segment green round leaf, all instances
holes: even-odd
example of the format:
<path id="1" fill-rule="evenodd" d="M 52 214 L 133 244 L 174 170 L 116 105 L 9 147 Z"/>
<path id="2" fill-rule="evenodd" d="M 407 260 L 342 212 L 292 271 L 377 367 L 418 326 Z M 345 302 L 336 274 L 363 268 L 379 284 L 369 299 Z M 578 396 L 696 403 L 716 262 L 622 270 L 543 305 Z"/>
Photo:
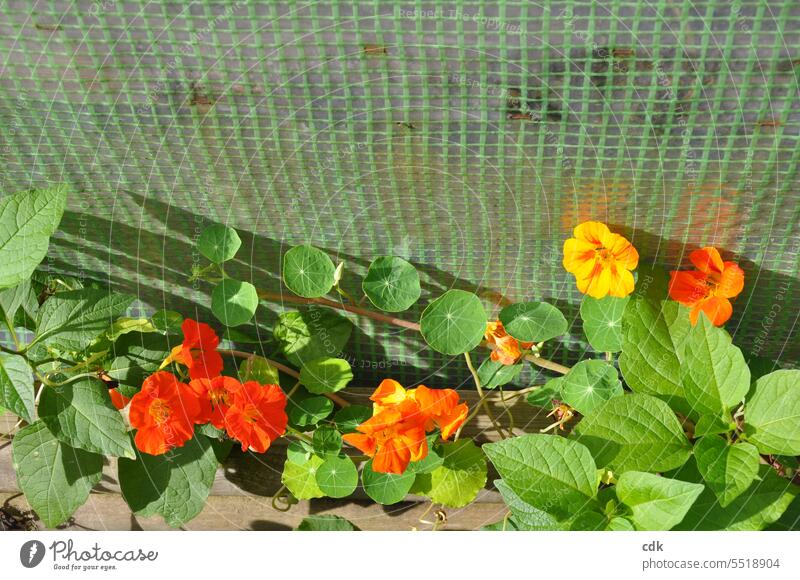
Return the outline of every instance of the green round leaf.
<path id="1" fill-rule="evenodd" d="M 368 407 L 360 405 L 353 405 L 351 404 L 337 412 L 334 418 L 335 423 L 340 432 L 345 433 L 354 432 L 359 425 L 372 417 L 372 409 Z"/>
<path id="2" fill-rule="evenodd" d="M 358 472 L 352 460 L 348 458 L 332 456 L 326 458 L 323 463 L 316 471 L 316 483 L 325 495 L 334 498 L 343 498 L 353 493 L 357 487 L 358 481 Z"/>
<path id="3" fill-rule="evenodd" d="M 287 413 L 289 421 L 294 425 L 301 428 L 315 425 L 324 419 L 332 412 L 334 405 L 331 400 L 323 396 L 312 396 L 308 397 L 294 396 L 289 402 L 287 406 Z"/>
<path id="4" fill-rule="evenodd" d="M 335 267 L 329 256 L 320 250 L 310 245 L 300 245 L 292 248 L 285 253 L 283 263 L 283 278 L 286 285 L 293 293 L 306 298 L 315 298 L 320 297 L 328 293 L 334 285 Z"/>
<path id="5" fill-rule="evenodd" d="M 212 294 L 212 312 L 225 326 L 237 326 L 249 322 L 255 313 L 258 303 L 257 291 L 253 285 L 249 283 L 227 278 L 217 285 Z"/>
<path id="6" fill-rule="evenodd" d="M 568 328 L 568 324 L 564 316 L 556 307 L 544 302 L 527 302 L 514 304 L 504 308 L 499 315 L 499 319 L 508 334 L 520 341 L 538 343 L 565 334 Z"/>
<path id="7" fill-rule="evenodd" d="M 473 501 L 486 482 L 487 474 L 486 456 L 471 440 L 464 440 L 441 445 L 442 465 L 430 473 L 431 485 L 426 494 L 433 502 L 438 503 L 451 507 L 462 507 Z"/>
<path id="8" fill-rule="evenodd" d="M 237 233 L 233 228 L 220 224 L 214 224 L 204 229 L 197 241 L 198 249 L 201 254 L 211 261 L 218 264 L 232 259 L 235 255 L 241 246 L 241 240 Z"/>
<path id="9" fill-rule="evenodd" d="M 326 532 L 343 531 L 359 531 L 359 529 L 346 519 L 339 516 L 323 514 L 309 516 L 303 519 L 296 529 L 298 531 L 322 531 Z"/>
<path id="10" fill-rule="evenodd" d="M 345 359 L 331 358 L 320 358 L 305 363 L 300 372 L 300 381 L 310 393 L 319 394 L 336 392 L 344 388 L 354 377 L 349 363 Z"/>
<path id="11" fill-rule="evenodd" d="M 372 461 L 368 461 L 365 465 L 362 472 L 362 482 L 365 492 L 370 498 L 379 503 L 385 505 L 389 505 L 397 503 L 401 501 L 405 498 L 415 481 L 416 474 L 408 471 L 402 474 L 380 473 L 373 471 L 372 466 Z"/>
<path id="12" fill-rule="evenodd" d="M 611 364 L 598 360 L 585 360 L 576 364 L 561 380 L 559 387 L 564 401 L 584 415 L 589 413 L 606 400 L 623 394 L 623 388 L 616 369 Z"/>
<path id="13" fill-rule="evenodd" d="M 294 497 L 300 500 L 319 498 L 325 495 L 317 484 L 316 477 L 317 471 L 324 462 L 323 459 L 315 455 L 311 454 L 306 461 L 299 462 L 289 459 L 285 462 L 281 480 Z"/>
<path id="14" fill-rule="evenodd" d="M 325 457 L 330 455 L 337 456 L 342 448 L 342 435 L 334 428 L 327 425 L 322 425 L 313 433 L 313 446 L 314 452 L 321 456 Z"/>
<path id="15" fill-rule="evenodd" d="M 390 312 L 404 311 L 413 305 L 419 298 L 421 291 L 419 275 L 415 267 L 402 258 L 390 256 L 383 256 L 374 260 L 370 265 L 366 276 L 363 281 L 362 286 L 364 292 L 372 303 L 379 309 Z"/>
<path id="16" fill-rule="evenodd" d="M 475 294 L 459 290 L 449 290 L 426 307 L 421 318 L 421 332 L 425 340 L 431 348 L 443 354 L 454 355 L 462 354 L 471 350 L 479 345 L 485 333 L 487 324 L 487 316 L 484 308 L 480 300 Z"/>
<path id="17" fill-rule="evenodd" d="M 308 361 L 325 357 L 336 357 L 341 353 L 352 332 L 353 324 L 350 320 L 325 307 L 312 305 L 299 311 L 285 312 L 279 316 L 273 331 L 274 336 L 286 358 L 294 365 L 299 367 Z"/>
<path id="18" fill-rule="evenodd" d="M 595 350 L 605 352 L 618 352 L 622 350 L 623 333 L 622 328 L 622 319 L 629 297 L 622 298 L 610 296 L 598 299 L 585 295 L 581 303 L 580 312 L 583 323 L 583 329 L 590 344 Z"/>
<path id="19" fill-rule="evenodd" d="M 308 461 L 312 454 L 312 449 L 310 445 L 304 441 L 291 441 L 287 448 L 287 459 L 291 462 L 298 464 L 302 464 Z"/>

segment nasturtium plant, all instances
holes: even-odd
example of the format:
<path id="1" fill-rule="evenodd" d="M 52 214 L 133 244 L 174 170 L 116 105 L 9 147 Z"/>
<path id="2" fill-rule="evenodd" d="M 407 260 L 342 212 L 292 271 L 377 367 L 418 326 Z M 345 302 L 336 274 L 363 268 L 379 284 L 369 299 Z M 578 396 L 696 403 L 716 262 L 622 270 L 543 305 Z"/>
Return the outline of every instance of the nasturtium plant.
<path id="1" fill-rule="evenodd" d="M 419 299 L 421 292 L 419 275 L 415 267 L 402 258 L 391 256 L 382 256 L 374 260 L 370 265 L 362 284 L 363 291 L 375 307 L 388 312 L 400 312 L 408 309 Z"/>
<path id="2" fill-rule="evenodd" d="M 462 440 L 441 445 L 439 465 L 427 473 L 418 473 L 415 485 L 415 491 L 428 497 L 435 503 L 454 508 L 462 507 L 472 502 L 480 491 L 485 486 L 487 475 L 487 469 L 486 458 L 482 451 L 470 440 Z M 421 478 L 424 483 L 420 483 Z"/>
<path id="3" fill-rule="evenodd" d="M 555 307 L 545 302 L 527 302 L 509 305 L 500 311 L 499 318 L 508 334 L 520 341 L 536 343 L 546 341 L 564 334 L 568 328 L 568 324 L 563 314 Z"/>
<path id="4" fill-rule="evenodd" d="M 590 413 L 605 401 L 614 397 L 623 395 L 624 391 L 616 369 L 612 364 L 598 360 L 584 360 L 573 366 L 567 374 L 560 379 L 559 390 L 563 401 L 582 414 Z"/>
<path id="5" fill-rule="evenodd" d="M 289 290 L 302 297 L 309 298 L 317 298 L 325 295 L 331 290 L 334 284 L 335 267 L 330 257 L 322 251 L 310 245 L 301 245 L 290 249 L 285 253 L 283 263 L 283 279 Z"/>
<path id="6" fill-rule="evenodd" d="M 450 290 L 429 304 L 423 313 L 420 322 L 422 336 L 431 348 L 441 353 L 451 355 L 463 354 L 477 347 L 481 341 L 486 330 L 487 318 L 486 312 L 479 298 L 474 294 L 461 290 Z"/>
<path id="7" fill-rule="evenodd" d="M 242 242 L 236 230 L 228 226 L 221 224 L 213 224 L 202 231 L 197 242 L 197 247 L 201 254 L 213 263 L 220 264 L 226 261 L 233 259 L 240 248 Z"/>
<path id="8" fill-rule="evenodd" d="M 599 299 L 586 295 L 581 302 L 580 313 L 583 323 L 583 329 L 589 343 L 595 350 L 614 353 L 622 350 L 623 333 L 622 322 L 624 313 L 630 298 L 609 296 Z"/>
<path id="9" fill-rule="evenodd" d="M 332 456 L 324 457 L 323 463 L 317 467 L 315 472 L 316 482 L 319 488 L 326 496 L 334 498 L 340 498 L 349 496 L 354 492 L 358 484 L 358 472 L 352 460 L 346 457 Z"/>
<path id="10" fill-rule="evenodd" d="M 347 318 L 329 309 L 313 306 L 296 311 L 286 312 L 280 315 L 274 327 L 273 333 L 283 354 L 291 364 L 300 367 L 312 360 L 323 358 L 336 358 L 341 354 L 351 335 L 354 324 Z"/>
<path id="11" fill-rule="evenodd" d="M 227 326 L 239 326 L 250 321 L 255 314 L 259 301 L 256 289 L 252 284 L 248 282 L 225 278 L 217 285 L 212 294 L 211 309 L 218 320 Z"/>
<path id="12" fill-rule="evenodd" d="M 170 527 L 184 526 L 203 510 L 220 467 L 234 454 L 271 454 L 282 481 L 272 503 L 279 510 L 319 498 L 365 500 L 388 506 L 410 499 L 429 502 L 430 521 L 420 518 L 420 526 L 447 527 L 447 510 L 467 510 L 488 489 L 497 489 L 507 515 L 484 530 L 745 530 L 797 528 L 799 447 L 800 371 L 748 359 L 723 327 L 744 284 L 744 271 L 710 246 L 690 252 L 691 269 L 639 271 L 639 253 L 627 239 L 597 221 L 579 224 L 564 245 L 564 265 L 583 297 L 580 308 L 586 352 L 571 351 L 560 361 L 550 360 L 570 326 L 560 309 L 544 301 L 511 303 L 489 318 L 496 306 L 465 290 L 423 293 L 416 268 L 400 257 L 378 256 L 369 264 L 358 296 L 346 279 L 350 271 L 310 244 L 290 248 L 283 257 L 282 278 L 290 293 L 230 278 L 224 267 L 242 244 L 237 231 L 218 224 L 204 230 L 196 245 L 208 264 L 193 266 L 187 276 L 206 285 L 211 297 L 201 322 L 176 311 L 130 312 L 133 298 L 92 281 L 35 270 L 64 210 L 66 187 L 10 195 L 0 201 L 0 395 L 0 413 L 12 414 L 11 453 L 18 486 L 44 525 L 54 528 L 70 519 L 104 478 L 116 479 L 133 514 L 162 517 Z M 381 329 L 390 324 L 441 354 L 463 356 L 463 380 L 457 385 L 424 386 L 405 374 L 408 389 L 388 375 L 365 391 L 363 368 L 382 369 L 381 361 L 358 359 L 348 345 L 356 323 L 362 316 L 378 323 L 365 329 L 375 341 L 396 339 Z M 355 524 L 329 514 L 304 517 L 297 530 L 355 530 Z M 540 408 L 536 416 L 551 423 L 543 428 L 514 421 L 512 405 L 517 396 Z M 248 326 L 261 302 L 279 302 L 283 309 L 265 311 L 264 320 L 276 320 L 265 337 L 262 320 Z M 419 324 L 399 314 L 419 301 L 424 308 Z M 426 382 L 441 383 L 434 369 L 426 369 Z M 478 438 L 473 420 L 486 417 Z M 338 300 L 322 298 L 335 287 Z"/>
<path id="13" fill-rule="evenodd" d="M 303 519 L 296 529 L 298 531 L 322 531 L 326 532 L 339 531 L 360 531 L 357 527 L 349 521 L 339 516 L 326 514 L 314 514 Z"/>
<path id="14" fill-rule="evenodd" d="M 403 500 L 409 492 L 414 484 L 416 476 L 413 472 L 407 471 L 401 474 L 375 472 L 372 467 L 373 461 L 368 461 L 364 466 L 361 473 L 362 485 L 365 492 L 368 496 L 379 504 L 390 505 L 397 503 Z"/>
<path id="15" fill-rule="evenodd" d="M 301 367 L 299 380 L 309 392 L 317 394 L 331 393 L 344 389 L 353 378 L 352 370 L 349 363 L 343 359 L 325 357 L 308 361 Z"/>

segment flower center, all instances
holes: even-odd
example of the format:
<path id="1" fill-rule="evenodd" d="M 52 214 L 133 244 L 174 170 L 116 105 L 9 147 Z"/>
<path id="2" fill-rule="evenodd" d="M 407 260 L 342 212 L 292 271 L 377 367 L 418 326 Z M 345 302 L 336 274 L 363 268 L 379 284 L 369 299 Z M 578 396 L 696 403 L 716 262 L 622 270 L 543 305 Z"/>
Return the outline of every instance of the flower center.
<path id="1" fill-rule="evenodd" d="M 161 399 L 155 399 L 150 406 L 149 413 L 156 423 L 160 425 L 166 422 L 171 417 L 171 408 L 165 400 Z"/>
<path id="2" fill-rule="evenodd" d="M 228 391 L 225 389 L 212 389 L 208 391 L 208 396 L 213 406 L 216 407 L 223 405 L 225 406 L 229 406 L 228 395 Z"/>
<path id="3" fill-rule="evenodd" d="M 243 411 L 243 416 L 245 421 L 249 423 L 257 423 L 261 417 L 259 410 L 257 409 L 255 405 L 250 404 L 245 407 Z"/>
<path id="4" fill-rule="evenodd" d="M 608 265 L 614 262 L 615 258 L 609 249 L 601 246 L 595 250 L 597 256 L 601 261 L 604 265 Z"/>

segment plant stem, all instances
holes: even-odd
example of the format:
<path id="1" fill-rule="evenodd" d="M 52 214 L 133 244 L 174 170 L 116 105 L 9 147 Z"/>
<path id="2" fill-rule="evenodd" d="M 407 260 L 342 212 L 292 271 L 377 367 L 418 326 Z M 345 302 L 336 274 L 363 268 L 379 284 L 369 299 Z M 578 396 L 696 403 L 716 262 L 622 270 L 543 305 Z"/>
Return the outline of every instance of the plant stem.
<path id="1" fill-rule="evenodd" d="M 268 363 L 276 368 L 280 371 L 296 379 L 300 377 L 299 373 L 293 369 L 276 361 L 265 358 Z M 253 356 L 253 354 L 242 351 L 229 349 L 219 349 L 218 352 L 239 358 L 249 358 Z M 341 407 L 349 406 L 350 403 L 335 393 L 325 393 L 324 395 L 336 404 Z"/>
<path id="2" fill-rule="evenodd" d="M 22 355 L 24 354 L 20 351 L 9 348 L 1 344 L 0 345 L 0 351 L 10 354 L 15 355 Z"/>
<path id="3" fill-rule="evenodd" d="M 502 440 L 506 438 L 506 437 L 504 432 L 498 423 L 491 408 L 486 399 L 481 384 L 479 377 L 472 362 L 469 352 L 465 352 L 464 355 L 467 365 L 473 377 L 477 392 L 481 398 L 481 403 L 494 428 Z"/>
<path id="4" fill-rule="evenodd" d="M 420 324 L 411 322 L 357 306 L 350 305 L 324 298 L 315 298 L 311 299 L 287 294 L 282 294 L 259 291 L 257 296 L 261 299 L 280 303 L 285 302 L 299 304 L 316 304 L 342 310 L 370 318 L 377 321 L 417 331 L 420 331 Z"/>
<path id="5" fill-rule="evenodd" d="M 317 304 L 363 316 L 388 324 L 420 332 L 420 324 L 390 316 L 357 306 L 350 305 L 324 298 L 318 298 L 310 299 L 288 294 L 272 293 L 258 290 L 258 295 L 260 299 L 281 303 L 285 302 L 299 304 Z M 539 367 L 561 374 L 567 374 L 570 368 L 535 355 L 526 355 L 524 359 Z M 489 348 L 495 348 L 483 341 L 482 346 Z"/>
<path id="6" fill-rule="evenodd" d="M 313 444 L 312 438 L 305 434 L 287 425 L 286 432 L 287 435 L 291 435 L 309 444 Z"/>

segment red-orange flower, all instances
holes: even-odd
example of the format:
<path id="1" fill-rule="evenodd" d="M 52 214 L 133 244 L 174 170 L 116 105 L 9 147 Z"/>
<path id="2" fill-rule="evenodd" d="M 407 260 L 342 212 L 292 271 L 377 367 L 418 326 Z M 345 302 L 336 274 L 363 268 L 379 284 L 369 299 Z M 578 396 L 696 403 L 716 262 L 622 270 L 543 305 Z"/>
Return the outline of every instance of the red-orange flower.
<path id="1" fill-rule="evenodd" d="M 669 295 L 674 300 L 690 308 L 690 320 L 693 325 L 697 323 L 700 312 L 704 313 L 714 325 L 721 326 L 732 316 L 732 306 L 730 300 L 742 292 L 744 284 L 744 272 L 735 262 L 723 261 L 718 250 L 712 246 L 690 252 L 689 259 L 698 270 L 682 271 L 671 271 L 670 276 Z"/>
<path id="2" fill-rule="evenodd" d="M 161 371 L 153 374 L 144 381 L 141 391 L 132 397 L 129 409 L 129 419 L 133 428 L 137 429 L 135 440 L 136 446 L 143 452 L 153 455 L 165 454 L 169 449 L 183 446 L 194 434 L 194 425 L 199 416 L 200 408 L 197 396 L 193 390 L 170 373 Z"/>
<path id="3" fill-rule="evenodd" d="M 109 390 L 109 394 L 112 404 L 119 410 L 121 410 L 130 402 L 131 398 L 123 396 L 117 387 Z"/>
<path id="4" fill-rule="evenodd" d="M 288 420 L 285 410 L 287 400 L 285 395 L 278 385 L 261 385 L 253 380 L 240 385 L 233 393 L 232 403 L 225 414 L 224 422 L 226 430 L 229 436 L 241 442 L 243 451 L 252 450 L 259 453 L 265 452 L 273 441 L 282 435 L 286 430 Z"/>
<path id="5" fill-rule="evenodd" d="M 439 428 L 443 439 L 447 440 L 465 422 L 468 412 L 468 407 L 466 403 L 459 403 L 458 393 L 452 389 L 430 389 L 421 385 L 412 391 L 412 395 L 418 404 L 423 415 L 427 417 L 426 430 L 431 431 L 434 425 Z"/>
<path id="6" fill-rule="evenodd" d="M 372 467 L 375 472 L 402 474 L 410 462 L 420 460 L 427 456 L 428 450 L 425 434 L 425 418 L 414 400 L 407 398 L 401 402 L 377 413 L 371 418 L 357 427 L 358 433 L 343 434 L 343 439 L 369 456 L 373 458 Z"/>
<path id="7" fill-rule="evenodd" d="M 637 267 L 639 256 L 637 251 L 627 239 L 618 234 L 612 233 L 605 224 L 593 220 L 579 225 L 574 229 L 574 237 L 566 240 L 564 246 L 563 266 L 569 272 L 575 275 L 579 291 L 594 298 L 602 298 L 608 295 L 622 297 L 629 295 L 634 290 L 634 280 L 632 272 Z"/>
<path id="8" fill-rule="evenodd" d="M 497 361 L 504 365 L 512 365 L 516 363 L 521 355 L 521 349 L 530 349 L 534 343 L 526 342 L 521 342 L 506 333 L 505 329 L 500 321 L 492 321 L 487 324 L 487 328 L 485 334 L 485 338 L 488 344 L 495 347 L 492 351 L 490 356 L 492 360 Z"/>
<path id="9" fill-rule="evenodd" d="M 183 343 L 173 348 L 168 358 L 162 363 L 161 369 L 173 362 L 187 366 L 190 379 L 213 378 L 219 375 L 223 368 L 223 361 L 221 356 L 216 350 L 219 344 L 219 338 L 210 326 L 187 318 L 182 325 L 184 337 Z"/>
<path id="10" fill-rule="evenodd" d="M 442 437 L 447 440 L 465 421 L 468 411 L 467 405 L 459 402 L 458 394 L 453 389 L 430 389 L 422 385 L 414 389 L 406 390 L 396 381 L 385 378 L 371 397 L 373 404 L 373 417 L 357 427 L 358 432 L 344 435 L 344 440 L 374 459 L 372 469 L 377 472 L 402 474 L 411 462 L 420 460 L 428 455 L 428 447 L 425 434 L 437 427 L 441 430 Z"/>
<path id="11" fill-rule="evenodd" d="M 203 378 L 191 380 L 189 385 L 198 396 L 200 404 L 199 422 L 204 423 L 210 422 L 215 427 L 219 429 L 225 429 L 225 417 L 233 401 L 234 393 L 241 389 L 241 383 L 232 377 L 218 376 L 211 379 Z"/>

